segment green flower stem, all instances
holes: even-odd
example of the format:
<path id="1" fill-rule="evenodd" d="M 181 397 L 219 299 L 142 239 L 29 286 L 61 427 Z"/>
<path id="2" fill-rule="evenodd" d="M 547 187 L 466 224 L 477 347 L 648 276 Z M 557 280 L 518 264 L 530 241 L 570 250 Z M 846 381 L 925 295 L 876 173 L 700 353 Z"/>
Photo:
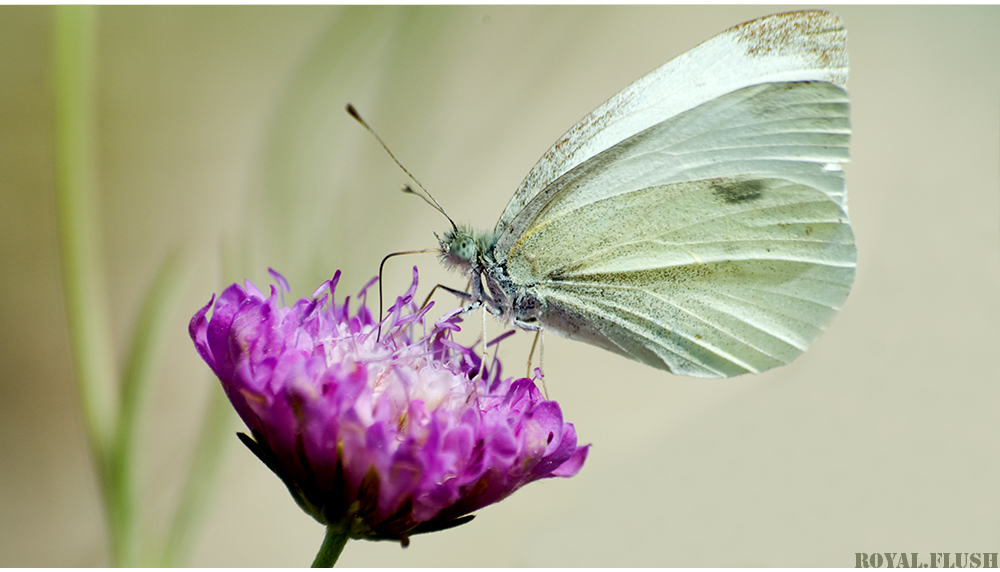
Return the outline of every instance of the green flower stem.
<path id="1" fill-rule="evenodd" d="M 57 204 L 63 278 L 76 368 L 82 387 L 88 429 L 102 451 L 109 449 L 112 435 L 115 403 L 109 398 L 113 393 L 114 369 L 101 280 L 101 269 L 94 266 L 99 262 L 96 165 L 96 96 L 95 92 L 96 58 L 96 13 L 94 7 L 74 5 L 54 7 L 55 97 L 54 132 Z"/>
<path id="2" fill-rule="evenodd" d="M 103 280 L 104 272 L 100 249 L 97 150 L 97 8 L 92 6 L 71 5 L 53 7 L 54 148 L 56 195 L 61 258 L 68 324 L 76 374 L 80 387 L 87 436 L 97 468 L 108 519 L 113 565 L 128 566 L 135 562 L 135 541 L 130 487 L 122 487 L 111 450 L 115 449 L 118 401 L 114 360 Z"/>
<path id="3" fill-rule="evenodd" d="M 185 482 L 183 491 L 171 524 L 160 565 L 171 567 L 182 565 L 186 560 L 197 537 L 198 525 L 211 500 L 211 494 L 229 442 L 232 437 L 232 406 L 217 380 L 213 377 L 210 381 L 214 383 L 191 465 Z"/>
<path id="4" fill-rule="evenodd" d="M 348 533 L 346 529 L 335 525 L 328 525 L 325 537 L 322 545 L 312 565 L 313 568 L 323 567 L 328 568 L 334 566 L 349 538 Z"/>
<path id="5" fill-rule="evenodd" d="M 136 321 L 124 370 L 121 388 L 121 401 L 113 453 L 117 464 L 121 464 L 124 469 L 133 465 L 132 459 L 135 452 L 135 438 L 138 433 L 139 413 L 145 392 L 154 374 L 158 355 L 161 351 L 172 311 L 178 304 L 186 277 L 183 254 L 178 248 L 166 257 L 149 287 Z"/>
<path id="6" fill-rule="evenodd" d="M 182 249 L 177 248 L 167 255 L 147 290 L 142 306 L 135 322 L 122 376 L 120 394 L 121 399 L 114 444 L 110 454 L 112 486 L 123 502 L 134 503 L 136 498 L 135 488 L 138 448 L 135 437 L 140 433 L 141 412 L 145 402 L 145 396 L 158 369 L 158 364 L 164 345 L 164 339 L 174 323 L 169 319 L 175 315 L 186 283 L 190 277 L 189 265 Z"/>

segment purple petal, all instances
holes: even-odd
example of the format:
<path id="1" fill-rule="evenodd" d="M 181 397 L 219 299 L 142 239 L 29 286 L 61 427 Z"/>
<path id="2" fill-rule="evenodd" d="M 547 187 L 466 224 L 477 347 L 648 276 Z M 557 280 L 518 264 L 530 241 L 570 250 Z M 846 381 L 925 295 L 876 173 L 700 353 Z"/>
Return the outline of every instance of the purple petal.
<path id="1" fill-rule="evenodd" d="M 284 276 L 272 269 L 268 267 L 268 272 L 275 280 L 279 285 L 281 289 L 285 292 L 291 292 L 290 286 Z"/>
<path id="2" fill-rule="evenodd" d="M 552 475 L 558 477 L 571 477 L 576 475 L 582 467 L 587 457 L 589 451 L 590 445 L 577 448 L 577 449 L 570 458 L 558 468 L 552 471 Z"/>

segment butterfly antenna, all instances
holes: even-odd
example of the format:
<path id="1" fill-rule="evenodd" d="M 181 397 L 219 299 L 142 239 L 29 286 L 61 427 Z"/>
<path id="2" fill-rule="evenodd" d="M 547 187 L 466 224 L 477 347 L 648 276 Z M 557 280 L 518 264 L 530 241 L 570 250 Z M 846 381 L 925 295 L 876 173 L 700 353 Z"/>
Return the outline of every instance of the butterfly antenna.
<path id="1" fill-rule="evenodd" d="M 457 226 L 452 219 L 430 194 L 421 186 L 421 190 L 427 195 L 425 196 L 421 194 L 405 183 L 401 188 L 402 193 L 412 194 L 421 198 L 433 208 L 445 216 L 453 226 L 453 229 L 457 230 Z M 418 186 L 421 185 L 417 181 Z"/>
<path id="2" fill-rule="evenodd" d="M 457 231 L 457 226 L 453 220 L 431 194 L 401 163 L 393 154 L 389 148 L 373 129 L 367 124 L 353 105 L 348 103 L 345 108 L 347 112 L 367 130 L 378 142 L 383 148 L 389 156 L 410 179 L 413 180 L 424 194 L 422 195 L 413 189 L 408 185 L 403 185 L 401 190 L 405 193 L 413 194 L 420 197 L 436 210 L 445 216 Z"/>

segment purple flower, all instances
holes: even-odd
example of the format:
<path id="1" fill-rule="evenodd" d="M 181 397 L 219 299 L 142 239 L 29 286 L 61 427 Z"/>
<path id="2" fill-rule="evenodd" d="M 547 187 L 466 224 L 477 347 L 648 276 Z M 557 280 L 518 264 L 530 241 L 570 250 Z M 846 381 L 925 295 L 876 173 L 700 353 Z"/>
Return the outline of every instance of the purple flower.
<path id="1" fill-rule="evenodd" d="M 564 422 L 558 403 L 545 400 L 531 379 L 501 379 L 498 361 L 480 376 L 481 360 L 475 351 L 452 341 L 460 319 L 456 310 L 428 327 L 425 314 L 413 301 L 418 279 L 415 267 L 412 286 L 389 310 L 381 328 L 365 305 L 365 286 L 356 312 L 349 309 L 349 298 L 339 305 L 333 297 L 340 271 L 312 295 L 285 307 L 275 286 L 266 297 L 252 284 L 232 285 L 193 316 L 188 329 L 198 351 L 219 378 L 231 402 L 254 436 L 239 436 L 261 460 L 282 479 L 300 506 L 317 520 L 354 538 L 407 541 L 410 535 L 452 527 L 471 520 L 470 512 L 503 499 L 528 482 L 544 478 L 573 476 L 582 468 L 589 446 L 578 446 L 574 425 Z M 274 276 L 287 289 L 283 277 Z M 211 319 L 206 316 L 214 301 Z"/>

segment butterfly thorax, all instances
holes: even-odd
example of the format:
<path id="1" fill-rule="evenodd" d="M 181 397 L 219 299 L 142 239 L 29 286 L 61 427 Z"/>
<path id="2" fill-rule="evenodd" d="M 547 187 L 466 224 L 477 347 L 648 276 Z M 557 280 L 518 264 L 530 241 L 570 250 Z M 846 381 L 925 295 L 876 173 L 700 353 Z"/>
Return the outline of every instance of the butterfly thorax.
<path id="1" fill-rule="evenodd" d="M 497 233 L 476 231 L 465 227 L 459 227 L 445 234 L 439 241 L 441 249 L 441 259 L 446 267 L 460 269 L 469 278 L 471 289 L 470 295 L 473 302 L 481 303 L 502 322 L 515 324 L 526 329 L 537 329 L 535 323 L 544 304 L 529 288 L 515 283 L 508 274 L 504 263 L 498 263 L 494 250 L 497 239 Z"/>

